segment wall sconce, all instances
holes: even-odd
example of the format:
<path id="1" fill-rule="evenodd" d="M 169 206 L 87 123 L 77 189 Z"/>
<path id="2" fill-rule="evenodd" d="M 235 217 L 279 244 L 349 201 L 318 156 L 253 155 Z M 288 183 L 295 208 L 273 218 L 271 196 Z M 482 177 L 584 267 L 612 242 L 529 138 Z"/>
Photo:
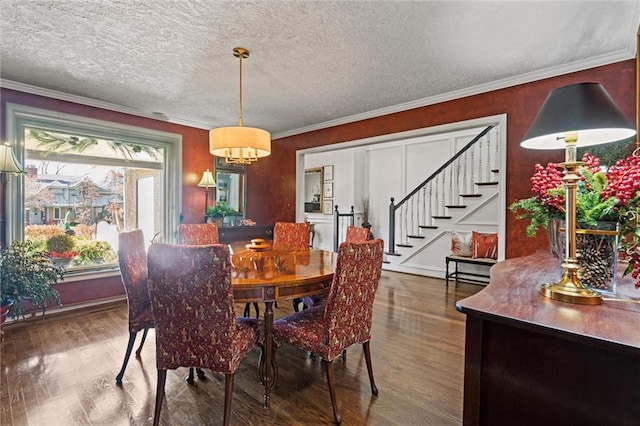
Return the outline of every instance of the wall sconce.
<path id="1" fill-rule="evenodd" d="M 204 223 L 208 222 L 207 221 L 208 196 L 208 190 L 210 186 L 214 188 L 217 186 L 211 171 L 208 168 L 203 174 L 201 181 L 196 186 L 205 188 L 205 198 L 204 219 Z"/>
<path id="2" fill-rule="evenodd" d="M 565 186 L 565 216 L 566 228 L 565 257 L 562 267 L 564 271 L 563 276 L 558 282 L 541 285 L 541 294 L 552 299 L 578 304 L 595 305 L 602 303 L 602 296 L 597 292 L 583 286 L 577 275 L 579 267 L 576 255 L 576 187 L 579 177 L 575 171 L 582 163 L 577 161 L 577 146 L 587 146 L 615 142 L 629 138 L 636 133 L 632 126 L 602 86 L 598 83 L 578 83 L 556 89 L 550 93 L 521 144 L 524 148 L 539 149 L 565 149 L 565 162 L 561 164 L 565 170 L 563 178 Z"/>

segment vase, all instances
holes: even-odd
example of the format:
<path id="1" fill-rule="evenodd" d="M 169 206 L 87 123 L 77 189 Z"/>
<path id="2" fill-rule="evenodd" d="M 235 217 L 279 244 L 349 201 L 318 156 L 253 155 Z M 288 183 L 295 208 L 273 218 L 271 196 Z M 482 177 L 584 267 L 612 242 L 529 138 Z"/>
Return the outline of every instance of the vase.
<path id="1" fill-rule="evenodd" d="M 578 225 L 576 231 L 576 255 L 579 266 L 578 277 L 583 285 L 604 294 L 614 295 L 616 291 L 618 252 L 619 223 L 615 222 L 604 221 L 598 222 L 596 226 L 584 229 Z M 564 221 L 556 221 L 555 236 L 551 236 L 552 223 L 550 226 L 550 243 L 552 239 L 552 253 L 561 259 L 564 259 L 565 251 L 565 232 Z"/>

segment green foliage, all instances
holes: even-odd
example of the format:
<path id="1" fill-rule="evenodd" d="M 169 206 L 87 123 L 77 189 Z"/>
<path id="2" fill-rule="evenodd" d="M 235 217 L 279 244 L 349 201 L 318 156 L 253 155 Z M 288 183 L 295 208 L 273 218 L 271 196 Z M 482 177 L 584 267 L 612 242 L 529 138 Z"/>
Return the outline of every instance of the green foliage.
<path id="1" fill-rule="evenodd" d="M 64 253 L 69 252 L 74 250 L 75 243 L 72 237 L 66 234 L 59 234 L 51 237 L 47 240 L 46 245 L 48 252 Z"/>
<path id="2" fill-rule="evenodd" d="M 24 314 L 20 301 L 27 300 L 45 312 L 47 303 L 54 302 L 60 305 L 60 298 L 58 292 L 51 286 L 64 278 L 65 270 L 54 266 L 47 253 L 36 244 L 30 241 L 14 241 L 11 245 L 0 251 L 0 303 L 5 304 L 10 300 L 14 301 L 10 313 L 14 318 Z"/>
<path id="3" fill-rule="evenodd" d="M 77 245 L 78 255 L 75 257 L 74 262 L 80 265 L 91 265 L 97 263 L 113 263 L 117 260 L 116 256 L 108 242 L 104 241 L 88 240 L 79 241 Z"/>
<path id="4" fill-rule="evenodd" d="M 240 214 L 232 208 L 228 206 L 227 202 L 218 202 L 215 206 L 207 207 L 206 213 L 208 217 L 217 217 L 236 216 Z"/>

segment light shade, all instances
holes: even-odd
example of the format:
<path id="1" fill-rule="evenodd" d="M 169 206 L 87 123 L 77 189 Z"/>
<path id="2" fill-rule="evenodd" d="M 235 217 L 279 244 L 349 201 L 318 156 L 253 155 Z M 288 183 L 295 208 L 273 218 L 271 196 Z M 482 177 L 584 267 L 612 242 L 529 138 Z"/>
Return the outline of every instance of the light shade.
<path id="1" fill-rule="evenodd" d="M 215 156 L 224 157 L 228 163 L 239 163 L 244 164 L 253 162 L 260 158 L 270 155 L 271 149 L 271 140 L 270 133 L 264 130 L 258 128 L 239 126 L 232 127 L 224 127 L 212 129 L 209 136 L 210 146 L 210 152 Z"/>
<path id="2" fill-rule="evenodd" d="M 563 149 L 567 146 L 564 137 L 567 132 L 578 132 L 577 146 L 587 146 L 615 142 L 632 137 L 636 132 L 633 127 L 602 86 L 598 83 L 579 83 L 562 87 L 554 90 L 550 93 L 529 130 L 520 144 L 524 147 L 534 149 Z"/>
<path id="3" fill-rule="evenodd" d="M 20 169 L 18 162 L 15 157 L 11 146 L 3 144 L 0 144 L 0 172 L 15 173 L 20 173 L 24 172 Z"/>
<path id="4" fill-rule="evenodd" d="M 213 177 L 212 173 L 208 168 L 203 174 L 201 181 L 199 182 L 197 186 L 200 187 L 206 187 L 204 188 L 212 187 L 216 187 L 216 183 Z"/>

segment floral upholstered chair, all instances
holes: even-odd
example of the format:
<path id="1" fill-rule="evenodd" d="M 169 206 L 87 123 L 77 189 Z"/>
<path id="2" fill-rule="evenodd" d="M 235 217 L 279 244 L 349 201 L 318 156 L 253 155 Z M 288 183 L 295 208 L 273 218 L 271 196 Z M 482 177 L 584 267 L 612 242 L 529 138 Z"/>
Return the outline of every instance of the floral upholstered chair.
<path id="1" fill-rule="evenodd" d="M 122 281 L 124 286 L 128 304 L 129 339 L 122 367 L 116 378 L 116 384 L 121 387 L 123 376 L 125 372 L 138 331 L 143 331 L 141 343 L 135 353 L 139 359 L 149 328 L 154 328 L 154 320 L 151 309 L 147 285 L 147 258 L 142 230 L 138 229 L 128 232 L 123 232 L 119 234 L 118 258 Z"/>
<path id="2" fill-rule="evenodd" d="M 273 238 L 273 242 L 272 246 L 273 250 L 309 250 L 310 246 L 310 225 L 306 222 L 297 223 L 287 222 L 276 222 L 274 225 Z M 293 299 L 293 307 L 296 312 L 299 310 L 299 304 L 303 302 L 300 298 Z"/>
<path id="3" fill-rule="evenodd" d="M 317 306 L 291 314 L 275 321 L 273 325 L 274 340 L 279 344 L 286 343 L 307 351 L 311 351 L 321 357 L 326 374 L 335 422 L 341 421 L 336 402 L 332 362 L 347 348 L 355 344 L 362 344 L 372 392 L 376 396 L 378 392 L 374 380 L 371 362 L 369 342 L 371 337 L 371 329 L 374 297 L 381 274 L 383 255 L 383 242 L 379 238 L 362 243 L 353 243 L 343 242 L 339 247 L 336 267 L 332 284 L 324 306 Z"/>
<path id="4" fill-rule="evenodd" d="M 299 223 L 285 222 L 276 222 L 274 226 L 272 250 L 302 250 L 309 249 L 310 237 L 310 227 L 308 223 L 304 222 Z"/>
<path id="5" fill-rule="evenodd" d="M 219 234 L 217 225 L 210 223 L 204 224 L 180 224 L 178 227 L 178 242 L 182 245 L 200 245 L 219 244 Z M 244 311 L 244 316 L 246 317 L 250 316 L 250 304 L 246 303 Z M 259 318 L 259 307 L 257 303 L 253 303 L 256 313 L 256 318 Z"/>
<path id="6" fill-rule="evenodd" d="M 363 227 L 350 226 L 347 228 L 345 240 L 347 242 L 364 242 L 369 240 L 369 229 Z"/>
<path id="7" fill-rule="evenodd" d="M 203 224 L 182 224 L 178 225 L 178 242 L 182 245 L 198 245 L 219 244 L 219 234 L 217 225 L 210 223 L 205 223 Z"/>
<path id="8" fill-rule="evenodd" d="M 158 375 L 154 425 L 159 423 L 167 370 L 182 367 L 209 369 L 225 375 L 224 425 L 229 422 L 234 375 L 241 361 L 256 344 L 263 346 L 264 338 L 263 330 L 264 325 L 260 320 L 245 318 L 236 318 L 231 280 L 231 265 L 228 247 L 224 245 L 185 246 L 158 243 L 151 246 L 148 253 L 149 293 L 156 324 L 156 360 Z"/>

